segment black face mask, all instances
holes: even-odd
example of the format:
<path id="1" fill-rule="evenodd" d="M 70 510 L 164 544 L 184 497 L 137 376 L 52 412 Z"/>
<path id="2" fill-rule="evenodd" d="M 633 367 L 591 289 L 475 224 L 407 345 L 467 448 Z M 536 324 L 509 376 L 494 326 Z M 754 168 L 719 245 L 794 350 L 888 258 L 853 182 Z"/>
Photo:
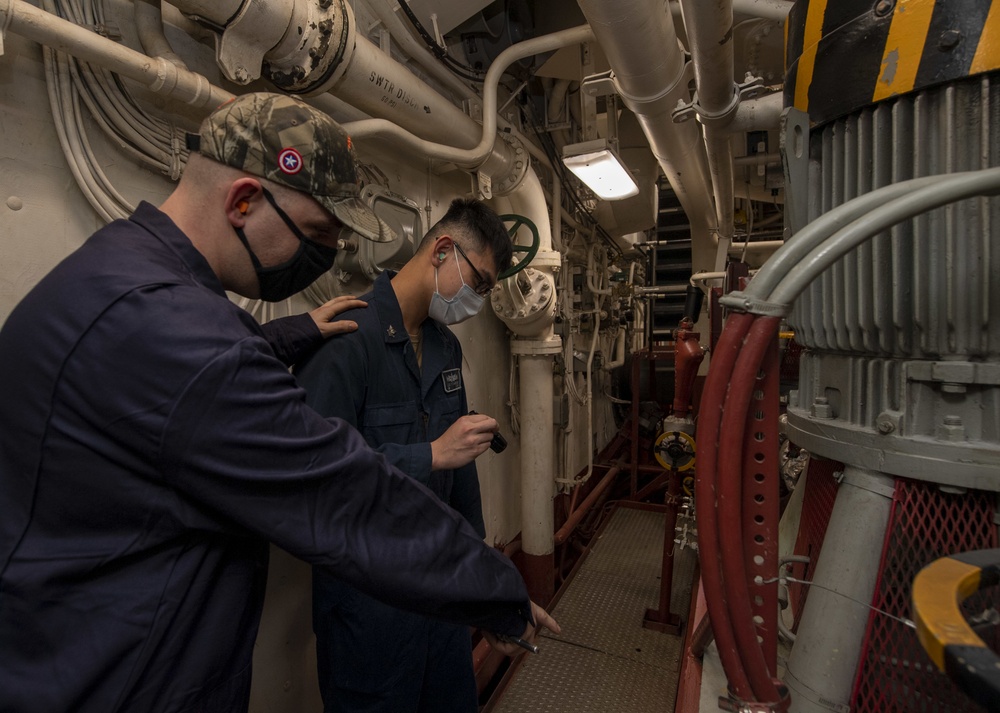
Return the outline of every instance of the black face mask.
<path id="1" fill-rule="evenodd" d="M 297 293 L 306 287 L 331 268 L 337 253 L 336 248 L 325 246 L 306 237 L 295 223 L 277 204 L 272 194 L 262 186 L 263 195 L 300 242 L 299 248 L 290 259 L 276 266 L 263 267 L 259 260 L 250 247 L 242 228 L 234 228 L 237 234 L 251 258 L 259 284 L 260 299 L 271 302 L 281 301 Z"/>

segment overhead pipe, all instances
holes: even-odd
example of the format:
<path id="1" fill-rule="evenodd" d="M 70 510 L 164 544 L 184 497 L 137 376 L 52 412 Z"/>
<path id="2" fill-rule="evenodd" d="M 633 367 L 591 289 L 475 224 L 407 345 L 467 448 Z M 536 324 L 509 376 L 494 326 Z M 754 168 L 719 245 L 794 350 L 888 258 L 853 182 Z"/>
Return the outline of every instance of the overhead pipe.
<path id="1" fill-rule="evenodd" d="M 187 66 L 181 57 L 174 52 L 164 33 L 161 4 L 160 0 L 134 0 L 133 9 L 137 33 L 140 43 L 147 54 L 153 57 L 161 57 L 181 68 L 187 69 Z"/>
<path id="2" fill-rule="evenodd" d="M 212 109 L 233 97 L 231 93 L 213 85 L 202 75 L 180 68 L 163 58 L 151 58 L 21 0 L 4 0 L 0 5 L 0 27 L 55 50 L 104 67 L 113 72 L 138 82 L 152 92 L 177 99 L 193 106 Z"/>
<path id="3" fill-rule="evenodd" d="M 455 105 L 357 32 L 353 9 L 345 2 L 310 3 L 293 0 L 278 2 L 249 0 L 232 16 L 229 4 L 220 9 L 205 0 L 175 0 L 174 5 L 186 14 L 200 17 L 223 28 L 219 52 L 219 65 L 234 81 L 245 83 L 262 73 L 280 88 L 291 93 L 313 95 L 331 92 L 374 118 L 344 125 L 356 140 L 383 135 L 400 140 L 422 155 L 479 171 L 483 178 L 496 177 L 496 186 L 482 185 L 487 198 L 494 187 L 501 195 L 515 187 L 528 169 L 527 150 L 508 134 L 497 142 L 496 89 L 504 69 L 516 60 L 573 43 L 590 36 L 586 27 L 523 42 L 508 49 L 493 63 L 484 83 L 482 127 Z M 250 39 L 268 33 L 262 47 L 254 47 Z"/>
<path id="4" fill-rule="evenodd" d="M 708 4 L 694 0 L 680 0 L 685 29 L 697 87 L 697 117 L 703 128 L 709 168 L 713 188 L 719 245 L 716 257 L 715 270 L 725 269 L 728 249 L 734 235 L 734 175 L 731 136 L 728 128 L 738 108 L 740 99 L 739 88 L 734 82 L 733 13 L 731 0 L 721 0 Z"/>
<path id="5" fill-rule="evenodd" d="M 738 13 L 784 23 L 788 14 L 794 3 L 793 0 L 733 0 L 733 11 Z"/>
<path id="6" fill-rule="evenodd" d="M 728 126 L 728 130 L 732 133 L 739 133 L 751 131 L 777 130 L 779 128 L 780 116 L 784 108 L 784 99 L 782 91 L 778 91 L 757 98 L 740 101 L 735 114 Z"/>
<path id="7" fill-rule="evenodd" d="M 394 0 L 367 0 L 368 4 L 404 53 L 416 62 L 436 80 L 449 90 L 462 99 L 478 101 L 479 97 L 474 91 L 452 72 L 420 42 L 416 40 L 395 11 L 398 5 Z"/>
<path id="8" fill-rule="evenodd" d="M 739 14 L 784 23 L 795 0 L 733 0 L 733 12 Z M 674 0 L 671 3 L 671 10 L 675 15 L 679 15 L 681 11 L 678 3 Z"/>
<path id="9" fill-rule="evenodd" d="M 488 167 L 495 160 L 497 131 L 497 91 L 500 79 L 508 67 L 521 59 L 590 40 L 593 36 L 588 26 L 579 26 L 517 43 L 507 48 L 491 64 L 483 83 L 483 114 L 481 127 L 455 107 L 448 105 L 459 115 L 443 116 L 446 110 L 440 109 L 436 119 L 430 121 L 428 114 L 435 115 L 436 106 L 424 113 L 422 99 L 414 97 L 416 105 L 399 117 L 395 112 L 392 117 L 400 126 L 378 119 L 353 123 L 346 127 L 354 137 L 388 136 L 430 157 L 468 168 Z M 336 87 L 339 94 L 364 110 L 366 102 L 372 101 L 377 104 L 381 99 L 372 96 L 372 87 L 368 77 L 386 62 L 385 55 L 372 47 L 372 51 L 379 52 L 379 57 L 370 56 L 368 48 L 361 51 L 362 57 L 358 59 L 369 71 L 357 73 L 357 77 Z M 414 83 L 423 84 L 400 65 L 400 69 L 410 75 L 408 80 L 390 76 L 393 85 L 409 88 Z M 359 39 L 355 54 L 364 43 Z M 432 139 L 433 143 L 420 138 Z"/>
<path id="10" fill-rule="evenodd" d="M 636 115 L 650 146 L 687 216 L 696 245 L 707 240 L 715 221 L 705 156 L 698 130 L 692 122 L 675 124 L 670 116 L 679 102 L 690 102 L 684 54 L 680 48 L 671 13 L 665 12 L 663 0 L 623 0 L 613 3 L 600 0 L 577 0 L 607 58 L 614 75 L 614 84 L 624 104 Z"/>

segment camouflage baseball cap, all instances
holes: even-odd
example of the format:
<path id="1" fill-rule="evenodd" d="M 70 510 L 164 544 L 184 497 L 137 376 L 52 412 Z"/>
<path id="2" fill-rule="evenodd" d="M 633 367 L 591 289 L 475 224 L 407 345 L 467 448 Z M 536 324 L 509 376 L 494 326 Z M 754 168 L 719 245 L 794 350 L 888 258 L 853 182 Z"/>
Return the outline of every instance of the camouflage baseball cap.
<path id="1" fill-rule="evenodd" d="M 200 153 L 219 162 L 311 195 L 348 227 L 369 240 L 386 243 L 396 238 L 392 229 L 372 212 L 359 198 L 360 189 L 355 168 L 355 158 L 350 137 L 332 118 L 294 97 L 262 92 L 242 95 L 222 105 L 203 122 L 200 131 Z"/>

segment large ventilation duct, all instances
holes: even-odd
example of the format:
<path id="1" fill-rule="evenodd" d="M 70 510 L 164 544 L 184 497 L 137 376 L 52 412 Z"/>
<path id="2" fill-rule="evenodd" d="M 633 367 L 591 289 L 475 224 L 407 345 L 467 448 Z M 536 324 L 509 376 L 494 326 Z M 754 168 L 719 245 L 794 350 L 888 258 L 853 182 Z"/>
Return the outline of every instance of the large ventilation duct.
<path id="1" fill-rule="evenodd" d="M 716 226 L 703 144 L 695 122 L 675 124 L 670 116 L 679 102 L 690 102 L 684 56 L 679 46 L 671 14 L 663 0 L 624 0 L 612 3 L 599 0 L 577 0 L 612 68 L 616 88 L 624 103 L 636 116 L 663 171 L 688 217 L 696 245 L 712 246 L 708 233 Z"/>

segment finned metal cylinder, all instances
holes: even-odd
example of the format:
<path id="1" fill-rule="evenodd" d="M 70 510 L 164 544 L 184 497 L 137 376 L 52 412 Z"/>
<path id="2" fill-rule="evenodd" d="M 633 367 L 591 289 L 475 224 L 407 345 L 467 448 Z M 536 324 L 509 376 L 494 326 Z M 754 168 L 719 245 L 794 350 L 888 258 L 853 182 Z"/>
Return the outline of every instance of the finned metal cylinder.
<path id="1" fill-rule="evenodd" d="M 799 388 L 789 399 L 788 436 L 796 443 L 819 455 L 901 476 L 975 489 L 1000 490 L 1000 290 L 995 276 L 1000 270 L 1000 198 L 982 197 L 951 204 L 900 223 L 848 254 L 819 277 L 798 299 L 789 321 L 803 347 Z M 797 3 L 789 17 L 786 101 L 808 114 L 812 125 L 807 154 L 808 199 L 803 203 L 808 222 L 855 197 L 903 180 L 1000 166 L 1000 71 L 1000 52 L 987 38 L 1000 29 L 1000 16 L 988 17 L 989 3 L 876 2 L 845 0 L 835 6 L 817 0 Z"/>

